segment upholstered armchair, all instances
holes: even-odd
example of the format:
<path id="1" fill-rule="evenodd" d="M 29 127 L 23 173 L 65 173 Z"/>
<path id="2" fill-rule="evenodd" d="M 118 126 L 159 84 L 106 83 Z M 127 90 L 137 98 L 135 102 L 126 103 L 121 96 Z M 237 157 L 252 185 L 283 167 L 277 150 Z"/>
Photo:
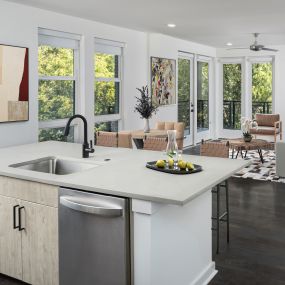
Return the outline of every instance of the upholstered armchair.
<path id="1" fill-rule="evenodd" d="M 280 115 L 278 114 L 256 114 L 255 119 L 258 125 L 258 128 L 254 128 L 250 129 L 250 133 L 256 136 L 273 136 L 274 138 L 274 142 L 276 143 L 278 135 L 281 141 L 282 139 L 282 122 L 280 119 Z"/>
<path id="2" fill-rule="evenodd" d="M 96 144 L 97 146 L 114 147 L 118 147 L 118 136 L 117 132 L 109 132 L 103 131 L 100 131 L 96 132 Z"/>
<path id="3" fill-rule="evenodd" d="M 182 122 L 157 122 L 155 128 L 158 130 L 176 130 L 176 139 L 178 147 L 181 151 L 183 149 L 184 133 L 185 124 Z"/>
<path id="4" fill-rule="evenodd" d="M 161 151 L 165 151 L 167 146 L 167 140 L 166 138 L 152 137 L 147 137 L 144 142 L 144 146 L 143 149 L 146 150 Z"/>

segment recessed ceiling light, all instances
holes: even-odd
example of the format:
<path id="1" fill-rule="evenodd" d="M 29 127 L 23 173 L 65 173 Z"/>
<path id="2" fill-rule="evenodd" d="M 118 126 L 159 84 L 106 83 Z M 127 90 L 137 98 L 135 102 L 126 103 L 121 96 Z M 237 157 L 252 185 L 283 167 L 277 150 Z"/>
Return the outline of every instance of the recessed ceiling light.
<path id="1" fill-rule="evenodd" d="M 229 42 L 225 45 L 230 46 L 234 45 L 230 42 Z"/>
<path id="2" fill-rule="evenodd" d="M 176 26 L 176 24 L 171 23 L 170 22 L 167 26 L 171 28 L 177 27 Z"/>

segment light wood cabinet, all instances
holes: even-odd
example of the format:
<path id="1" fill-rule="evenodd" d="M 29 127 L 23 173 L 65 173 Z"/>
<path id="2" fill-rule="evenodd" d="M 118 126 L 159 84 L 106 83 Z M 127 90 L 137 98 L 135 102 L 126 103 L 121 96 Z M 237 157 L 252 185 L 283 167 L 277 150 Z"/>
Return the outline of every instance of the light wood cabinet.
<path id="1" fill-rule="evenodd" d="M 15 206 L 19 205 L 19 200 L 13 198 L 2 196 L 0 194 L 0 272 L 7 275 L 17 279 L 22 279 L 22 271 L 21 248 L 21 234 L 18 230 L 14 229 L 14 218 L 13 211 Z"/>
<path id="2" fill-rule="evenodd" d="M 43 184 L 30 182 L 12 178 L 0 177 L 0 272 L 7 275 L 34 285 L 59 285 L 58 270 L 58 209 L 57 201 L 58 191 L 57 187 Z M 21 225 L 21 228 L 14 228 L 14 224 L 17 226 Z M 30 188 L 31 192 L 27 193 Z M 7 196 L 11 193 L 11 197 Z M 14 212 L 14 205 L 16 207 Z"/>
<path id="3" fill-rule="evenodd" d="M 25 229 L 22 233 L 22 249 L 23 271 L 23 281 L 32 284 L 41 284 L 54 285 L 58 284 L 58 212 L 56 208 L 41 205 L 34 203 L 24 201 L 20 203 L 24 207 L 25 223 Z"/>

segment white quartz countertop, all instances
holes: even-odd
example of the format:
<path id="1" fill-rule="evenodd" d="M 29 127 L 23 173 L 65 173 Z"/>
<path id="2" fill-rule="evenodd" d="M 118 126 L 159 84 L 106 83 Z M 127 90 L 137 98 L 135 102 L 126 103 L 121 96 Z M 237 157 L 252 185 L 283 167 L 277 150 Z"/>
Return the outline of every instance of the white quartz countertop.
<path id="1" fill-rule="evenodd" d="M 249 161 L 240 160 L 183 155 L 183 159 L 202 166 L 204 171 L 189 175 L 176 175 L 159 172 L 148 169 L 145 166 L 146 162 L 164 158 L 162 152 L 135 150 L 119 148 L 95 147 L 95 152 L 89 159 L 81 159 L 82 148 L 81 144 L 77 144 L 58 142 L 44 142 L 0 149 L 0 175 L 49 184 L 68 187 L 100 193 L 132 198 L 163 203 L 182 205 L 186 203 L 228 178 L 241 169 L 250 164 Z M 89 161 L 100 166 L 85 171 L 66 175 L 57 175 L 32 171 L 9 167 L 9 165 L 40 158 L 48 156 L 59 156 L 64 158 Z M 111 159 L 108 161 L 103 161 L 106 159 Z"/>

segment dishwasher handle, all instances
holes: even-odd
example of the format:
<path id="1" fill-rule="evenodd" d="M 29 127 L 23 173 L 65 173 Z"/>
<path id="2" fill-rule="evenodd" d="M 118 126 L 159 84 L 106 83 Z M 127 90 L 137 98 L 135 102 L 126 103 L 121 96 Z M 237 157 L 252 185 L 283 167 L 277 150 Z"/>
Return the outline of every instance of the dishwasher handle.
<path id="1" fill-rule="evenodd" d="M 111 217 L 119 217 L 123 215 L 123 209 L 117 206 L 109 204 L 104 204 L 104 203 L 96 205 L 84 204 L 82 200 L 84 199 L 77 199 L 72 196 L 61 196 L 60 199 L 60 204 L 73 210 L 77 211 L 96 215 L 100 216 Z"/>

